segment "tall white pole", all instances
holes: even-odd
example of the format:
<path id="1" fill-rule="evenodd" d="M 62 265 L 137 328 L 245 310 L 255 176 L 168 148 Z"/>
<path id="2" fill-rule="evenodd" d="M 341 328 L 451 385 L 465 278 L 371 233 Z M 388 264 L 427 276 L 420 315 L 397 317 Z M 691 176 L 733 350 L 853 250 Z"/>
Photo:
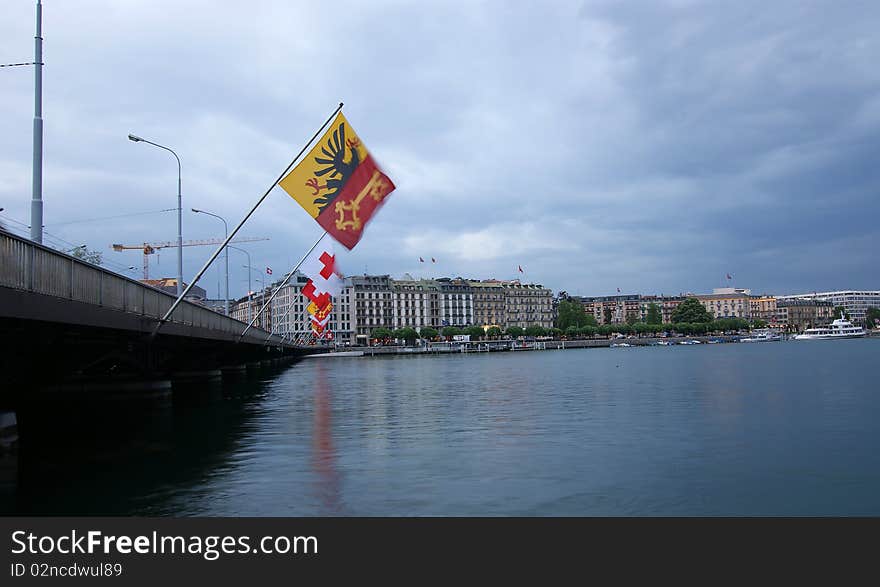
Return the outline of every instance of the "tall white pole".
<path id="1" fill-rule="evenodd" d="M 180 297 L 183 291 L 183 267 L 182 244 L 182 206 L 181 183 L 181 171 L 179 157 L 178 159 L 178 240 L 178 268 L 177 295 Z"/>
<path id="2" fill-rule="evenodd" d="M 30 234 L 31 240 L 37 243 L 42 243 L 43 212 L 42 191 L 42 158 L 43 150 L 42 146 L 43 132 L 42 105 L 42 51 L 41 18 L 42 7 L 41 0 L 37 0 L 36 9 L 35 62 L 35 111 L 33 125 L 33 154 L 31 220 Z"/>

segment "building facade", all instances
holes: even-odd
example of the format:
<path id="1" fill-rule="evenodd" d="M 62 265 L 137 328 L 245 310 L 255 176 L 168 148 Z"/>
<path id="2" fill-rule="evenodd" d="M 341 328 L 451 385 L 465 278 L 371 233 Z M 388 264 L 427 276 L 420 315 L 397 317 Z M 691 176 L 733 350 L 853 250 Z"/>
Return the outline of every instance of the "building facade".
<path id="1" fill-rule="evenodd" d="M 714 319 L 733 318 L 739 318 L 747 320 L 751 318 L 751 291 L 747 289 L 733 288 L 719 288 L 714 290 L 712 294 L 704 294 L 695 296 L 704 306 L 709 313 L 712 314 Z"/>
<path id="2" fill-rule="evenodd" d="M 840 290 L 842 291 L 820 292 L 808 294 L 801 294 L 778 296 L 778 300 L 813 299 L 831 302 L 832 307 L 842 306 L 849 315 L 853 323 L 864 325 L 866 318 L 866 312 L 869 307 L 880 308 L 880 290 Z"/>
<path id="3" fill-rule="evenodd" d="M 522 284 L 517 280 L 502 282 L 505 301 L 505 315 L 504 328 L 515 326 L 523 328 L 533 325 L 539 325 L 545 328 L 553 328 L 553 298 L 552 291 L 539 284 Z"/>
<path id="4" fill-rule="evenodd" d="M 661 311 L 662 323 L 671 323 L 673 314 L 677 307 L 687 298 L 676 296 L 642 296 L 640 300 L 640 319 L 645 322 L 647 321 L 647 315 L 649 307 L 652 303 L 657 305 Z"/>
<path id="5" fill-rule="evenodd" d="M 394 280 L 392 288 L 392 321 L 394 328 L 412 327 L 419 331 L 424 327 L 430 327 L 438 330 L 441 326 L 441 295 L 439 285 L 432 280 Z"/>
<path id="6" fill-rule="evenodd" d="M 777 307 L 776 324 L 787 332 L 802 332 L 808 328 L 814 328 L 830 324 L 836 317 L 832 315 L 834 304 L 829 301 L 808 299 L 777 300 Z"/>
<path id="7" fill-rule="evenodd" d="M 626 322 L 628 317 L 638 320 L 642 319 L 641 295 L 636 294 L 625 294 L 625 295 L 590 297 L 583 297 L 575 298 L 583 305 L 585 313 L 594 317 L 599 325 L 610 324 L 620 324 Z"/>
<path id="8" fill-rule="evenodd" d="M 486 281 L 471 281 L 470 283 L 473 293 L 474 324 L 487 329 L 494 326 L 502 329 L 506 329 L 506 316 L 505 291 L 501 282 L 493 280 Z"/>
<path id="9" fill-rule="evenodd" d="M 774 296 L 764 295 L 759 296 L 754 296 L 750 297 L 750 310 L 751 320 L 759 319 L 769 323 L 777 322 L 777 300 Z"/>

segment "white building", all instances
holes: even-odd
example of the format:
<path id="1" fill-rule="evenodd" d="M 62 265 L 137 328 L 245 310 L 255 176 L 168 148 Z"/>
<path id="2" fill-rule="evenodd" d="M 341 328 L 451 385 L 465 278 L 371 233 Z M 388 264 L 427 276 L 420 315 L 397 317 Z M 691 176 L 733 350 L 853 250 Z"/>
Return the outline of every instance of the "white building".
<path id="1" fill-rule="evenodd" d="M 865 324 L 867 308 L 871 307 L 880 308 L 880 291 L 876 290 L 841 290 L 843 291 L 817 292 L 806 294 L 796 294 L 776 297 L 780 300 L 811 299 L 830 301 L 834 307 L 841 306 L 845 309 L 854 323 Z"/>
<path id="2" fill-rule="evenodd" d="M 306 309 L 311 301 L 302 294 L 302 290 L 308 281 L 307 277 L 297 272 L 284 287 L 280 289 L 271 304 L 272 328 L 274 333 L 283 336 L 288 336 L 295 340 L 300 339 L 309 339 L 312 331 L 311 316 Z M 352 288 L 349 280 L 345 280 L 343 289 L 340 296 L 331 298 L 333 306 L 326 329 L 332 332 L 334 340 L 338 342 L 354 342 L 354 333 L 352 315 Z"/>

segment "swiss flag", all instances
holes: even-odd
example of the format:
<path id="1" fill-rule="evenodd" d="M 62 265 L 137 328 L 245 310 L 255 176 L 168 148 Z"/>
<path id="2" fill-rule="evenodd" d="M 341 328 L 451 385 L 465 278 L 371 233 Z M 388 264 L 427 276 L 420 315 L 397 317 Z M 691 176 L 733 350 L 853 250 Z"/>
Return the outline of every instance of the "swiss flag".
<path id="1" fill-rule="evenodd" d="M 300 266 L 300 271 L 312 282 L 316 296 L 326 293 L 330 296 L 339 296 L 342 290 L 343 282 L 339 275 L 333 250 L 332 242 L 327 242 L 323 247 L 314 249 Z"/>
<path id="2" fill-rule="evenodd" d="M 272 275 L 272 269 L 268 267 L 266 267 L 266 272 L 268 275 Z"/>

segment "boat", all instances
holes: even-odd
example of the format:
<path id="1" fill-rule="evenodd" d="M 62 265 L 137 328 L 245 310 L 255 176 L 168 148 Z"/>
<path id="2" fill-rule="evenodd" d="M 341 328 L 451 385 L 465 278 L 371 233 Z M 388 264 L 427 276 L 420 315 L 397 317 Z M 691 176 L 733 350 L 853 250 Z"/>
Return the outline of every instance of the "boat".
<path id="1" fill-rule="evenodd" d="M 769 329 L 757 329 L 753 331 L 752 336 L 740 339 L 740 342 L 764 342 L 779 341 L 783 340 L 782 335 L 771 332 Z"/>
<path id="2" fill-rule="evenodd" d="M 633 346 L 627 343 L 613 343 L 609 345 L 612 348 L 626 347 L 630 347 Z"/>
<path id="3" fill-rule="evenodd" d="M 855 326 L 848 320 L 846 320 L 842 312 L 840 318 L 834 320 L 830 326 L 824 327 L 807 329 L 801 334 L 795 335 L 794 340 L 828 340 L 850 338 L 860 338 L 868 335 L 864 328 Z"/>

